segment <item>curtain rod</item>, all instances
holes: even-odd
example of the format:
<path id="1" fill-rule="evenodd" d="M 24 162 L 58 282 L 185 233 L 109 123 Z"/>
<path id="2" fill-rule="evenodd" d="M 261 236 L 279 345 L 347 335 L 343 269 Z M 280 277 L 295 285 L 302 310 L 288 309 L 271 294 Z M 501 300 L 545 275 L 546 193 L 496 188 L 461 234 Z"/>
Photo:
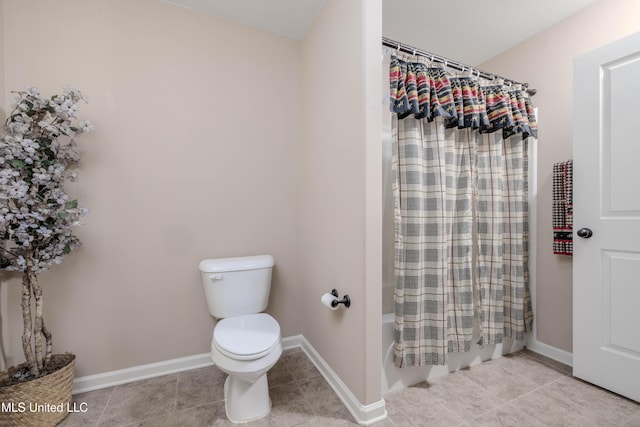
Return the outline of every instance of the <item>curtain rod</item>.
<path id="1" fill-rule="evenodd" d="M 532 88 L 528 88 L 528 83 L 520 83 L 514 80 L 510 79 L 491 73 L 486 72 L 454 60 L 449 59 L 403 43 L 401 43 L 386 37 L 382 37 L 382 45 L 389 47 L 394 48 L 405 53 L 414 55 L 418 54 L 419 55 L 444 64 L 448 67 L 455 69 L 459 71 L 472 70 L 472 73 L 477 73 L 478 77 L 484 78 L 488 80 L 492 80 L 498 78 L 509 84 L 518 84 L 522 86 L 531 97 L 536 94 L 537 90 Z"/>

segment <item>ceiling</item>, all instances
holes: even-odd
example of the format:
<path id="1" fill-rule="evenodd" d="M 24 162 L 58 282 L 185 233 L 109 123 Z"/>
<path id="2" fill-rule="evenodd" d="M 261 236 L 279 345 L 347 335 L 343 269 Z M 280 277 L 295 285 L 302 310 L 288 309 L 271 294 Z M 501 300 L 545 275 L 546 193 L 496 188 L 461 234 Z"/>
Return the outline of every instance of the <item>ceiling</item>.
<path id="1" fill-rule="evenodd" d="M 593 3 L 596 0 L 484 0 L 480 2 L 471 0 L 383 0 L 383 35 L 399 42 L 473 66 L 477 65 L 512 47 Z"/>
<path id="2" fill-rule="evenodd" d="M 383 0 L 383 35 L 405 44 L 474 66 L 479 64 L 508 49 L 587 6 L 596 0 L 484 0 L 480 2 L 472 0 Z M 217 16 L 301 41 L 325 0 L 162 0 L 169 3 Z"/>
<path id="3" fill-rule="evenodd" d="M 165 2 L 221 17 L 239 23 L 294 39 L 301 40 L 304 36 L 324 2 L 324 0 L 163 0 Z"/>

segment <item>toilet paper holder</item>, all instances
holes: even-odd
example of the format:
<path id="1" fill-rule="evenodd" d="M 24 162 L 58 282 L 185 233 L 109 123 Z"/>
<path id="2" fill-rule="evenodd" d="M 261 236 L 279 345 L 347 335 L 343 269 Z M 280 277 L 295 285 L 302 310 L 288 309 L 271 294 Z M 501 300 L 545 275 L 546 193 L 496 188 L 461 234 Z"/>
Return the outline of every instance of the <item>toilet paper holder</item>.
<path id="1" fill-rule="evenodd" d="M 335 300 L 331 302 L 332 307 L 336 307 L 339 304 L 344 304 L 347 308 L 351 306 L 351 301 L 349 295 L 344 295 L 343 299 L 341 300 Z M 336 289 L 332 289 L 330 293 L 336 297 L 337 298 L 339 298 L 338 292 Z"/>

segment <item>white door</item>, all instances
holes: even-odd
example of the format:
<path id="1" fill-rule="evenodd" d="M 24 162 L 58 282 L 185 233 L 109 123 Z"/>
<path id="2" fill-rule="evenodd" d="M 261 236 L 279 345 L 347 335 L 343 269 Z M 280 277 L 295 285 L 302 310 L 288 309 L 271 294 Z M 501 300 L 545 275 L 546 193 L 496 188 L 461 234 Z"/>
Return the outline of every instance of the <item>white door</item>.
<path id="1" fill-rule="evenodd" d="M 575 376 L 640 402 L 640 32 L 579 57 L 574 62 L 574 123 L 573 127 L 574 191 L 573 327 L 573 372 Z M 593 235 L 587 238 L 588 231 L 580 228 L 592 230 Z"/>

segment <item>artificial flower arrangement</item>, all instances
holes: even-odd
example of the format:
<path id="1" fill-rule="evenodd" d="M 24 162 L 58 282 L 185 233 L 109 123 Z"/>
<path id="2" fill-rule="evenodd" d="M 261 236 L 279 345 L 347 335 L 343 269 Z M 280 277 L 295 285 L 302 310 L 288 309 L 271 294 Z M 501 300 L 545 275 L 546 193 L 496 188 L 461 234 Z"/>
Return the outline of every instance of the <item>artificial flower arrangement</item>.
<path id="1" fill-rule="evenodd" d="M 7 380 L 14 382 L 28 381 L 46 375 L 59 367 L 60 362 L 52 361 L 52 335 L 44 322 L 42 289 L 37 276 L 53 265 L 61 263 L 64 257 L 80 246 L 80 240 L 71 232 L 73 228 L 88 211 L 75 199 L 71 199 L 63 189 L 65 182 L 77 180 L 76 169 L 79 159 L 75 138 L 94 129 L 89 121 L 79 121 L 76 117 L 80 101 L 87 101 L 80 91 L 69 87 L 64 88 L 63 93 L 45 99 L 35 87 L 28 87 L 22 91 L 15 92 L 15 101 L 5 123 L 4 129 L 6 134 L 0 141 L 0 263 L 0 269 L 19 272 L 22 278 L 22 294 L 21 303 L 24 326 L 22 345 L 26 363 Z"/>

